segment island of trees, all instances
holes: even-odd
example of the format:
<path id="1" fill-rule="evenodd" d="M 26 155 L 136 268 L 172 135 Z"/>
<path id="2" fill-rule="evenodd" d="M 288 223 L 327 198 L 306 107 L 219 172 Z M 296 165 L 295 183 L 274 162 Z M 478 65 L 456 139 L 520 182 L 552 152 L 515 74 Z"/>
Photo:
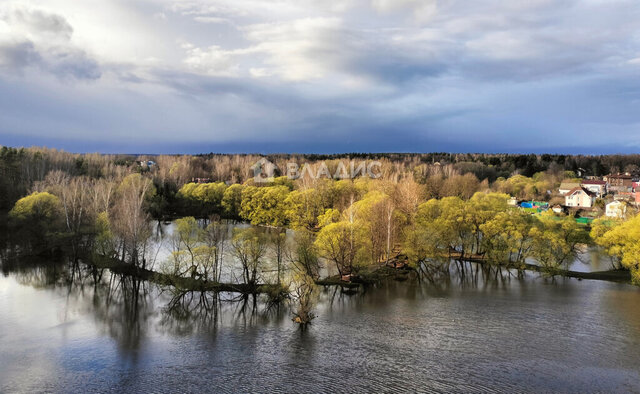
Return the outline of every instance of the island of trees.
<path id="1" fill-rule="evenodd" d="M 531 212 L 509 204 L 511 198 L 555 202 L 559 183 L 589 174 L 598 175 L 619 171 L 638 171 L 640 155 L 621 156 L 394 154 L 336 156 L 274 155 L 266 157 L 282 169 L 289 162 L 328 166 L 331 173 L 350 159 L 377 160 L 381 163 L 377 180 L 364 176 L 353 179 L 341 179 L 304 177 L 294 180 L 278 173 L 268 182 L 254 183 L 251 167 L 262 156 L 248 155 L 151 156 L 75 154 L 45 148 L 0 148 L 0 260 L 26 254 L 57 255 L 62 253 L 86 264 L 131 274 L 169 286 L 184 289 L 265 293 L 274 300 L 292 298 L 296 301 L 295 320 L 303 324 L 312 319 L 313 294 L 318 285 L 354 286 L 385 274 L 412 273 L 419 277 L 431 271 L 470 261 L 522 274 L 527 269 L 550 275 L 571 275 L 567 268 L 586 245 L 597 245 L 612 258 L 611 278 L 640 284 L 640 217 L 630 212 L 625 219 L 597 219 L 588 225 L 578 223 L 572 215 L 552 212 Z M 175 228 L 170 238 L 170 258 L 156 262 L 151 245 L 153 222 L 175 221 Z M 229 257 L 237 264 L 232 279 L 223 280 L 222 271 L 230 269 Z M 250 223 L 228 232 L 228 222 Z"/>

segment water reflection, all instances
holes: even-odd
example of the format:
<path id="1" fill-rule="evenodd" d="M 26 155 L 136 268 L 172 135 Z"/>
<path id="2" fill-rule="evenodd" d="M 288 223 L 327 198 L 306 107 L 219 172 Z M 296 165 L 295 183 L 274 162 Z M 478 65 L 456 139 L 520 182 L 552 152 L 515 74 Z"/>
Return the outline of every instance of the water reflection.
<path id="1" fill-rule="evenodd" d="M 427 390 L 482 391 L 491 388 L 500 391 L 546 391 L 570 389 L 580 391 L 632 391 L 638 388 L 637 354 L 640 349 L 640 295 L 636 287 L 612 283 L 546 277 L 469 263 L 451 262 L 423 267 L 421 275 L 400 281 L 388 280 L 349 295 L 337 287 L 321 287 L 315 313 L 317 317 L 307 331 L 300 331 L 291 320 L 291 304 L 269 304 L 266 297 L 177 291 L 69 261 L 3 260 L 0 282 L 0 363 L 9 366 L 0 371 L 0 391 L 104 391 L 114 387 L 134 391 L 196 391 L 204 389 L 219 391 L 344 391 Z"/>

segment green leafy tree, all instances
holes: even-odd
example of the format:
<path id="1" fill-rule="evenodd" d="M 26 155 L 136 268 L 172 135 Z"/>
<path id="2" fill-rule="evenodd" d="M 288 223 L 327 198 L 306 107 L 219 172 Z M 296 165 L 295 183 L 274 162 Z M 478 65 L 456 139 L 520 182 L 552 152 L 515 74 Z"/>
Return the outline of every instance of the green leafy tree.
<path id="1" fill-rule="evenodd" d="M 591 236 L 599 246 L 603 247 L 608 254 L 616 258 L 619 263 L 625 268 L 630 270 L 633 283 L 640 285 L 640 241 L 640 214 L 626 221 L 601 221 L 594 224 L 591 231 Z"/>
<path id="2" fill-rule="evenodd" d="M 251 227 L 246 229 L 236 229 L 231 241 L 234 255 L 241 264 L 244 283 L 255 285 L 257 282 L 259 273 L 260 273 L 264 264 L 264 259 L 268 245 L 265 235 L 256 228 Z"/>

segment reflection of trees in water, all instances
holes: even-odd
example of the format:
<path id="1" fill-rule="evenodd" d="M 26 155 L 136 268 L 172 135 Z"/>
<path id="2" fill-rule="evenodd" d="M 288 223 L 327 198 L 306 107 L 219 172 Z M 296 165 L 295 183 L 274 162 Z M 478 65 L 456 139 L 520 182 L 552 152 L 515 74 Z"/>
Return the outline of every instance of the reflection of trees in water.
<path id="1" fill-rule="evenodd" d="M 287 304 L 269 302 L 268 298 L 254 294 L 234 295 L 226 293 L 183 291 L 173 289 L 171 293 L 171 298 L 162 309 L 162 316 L 160 320 L 160 327 L 174 335 L 186 335 L 196 333 L 215 333 L 224 322 L 234 325 L 245 327 L 249 327 L 270 321 L 281 320 L 289 311 Z"/>
<path id="2" fill-rule="evenodd" d="M 421 264 L 419 271 L 419 280 L 423 281 L 437 289 L 445 291 L 454 287 L 465 288 L 491 288 L 506 287 L 512 279 L 519 280 L 523 280 L 525 276 L 525 272 L 521 270 L 509 269 L 497 265 L 485 264 L 460 260 L 450 260 L 443 262 L 434 262 L 425 264 Z"/>
<path id="3" fill-rule="evenodd" d="M 153 314 L 153 306 L 150 302 L 150 293 L 149 284 L 136 278 L 122 275 L 111 274 L 95 288 L 92 299 L 92 311 L 96 321 L 102 324 L 102 328 L 113 338 L 117 341 L 120 349 L 127 352 L 139 348 L 145 336 L 149 319 Z"/>
<path id="4" fill-rule="evenodd" d="M 169 332 L 175 335 L 185 335 L 197 332 L 215 332 L 218 326 L 220 318 L 221 302 L 220 294 L 212 293 L 174 290 L 171 299 L 163 309 L 160 325 Z"/>

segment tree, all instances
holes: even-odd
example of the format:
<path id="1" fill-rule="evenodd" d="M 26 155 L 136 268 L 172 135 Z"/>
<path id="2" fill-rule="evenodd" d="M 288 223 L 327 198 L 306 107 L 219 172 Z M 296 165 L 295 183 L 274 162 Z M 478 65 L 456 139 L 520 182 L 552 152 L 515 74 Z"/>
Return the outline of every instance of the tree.
<path id="1" fill-rule="evenodd" d="M 17 227 L 19 233 L 25 231 L 28 237 L 24 237 L 24 241 L 29 243 L 32 249 L 39 251 L 48 249 L 50 234 L 62 230 L 62 210 L 60 200 L 55 196 L 47 192 L 35 192 L 18 200 L 12 209 L 9 213 L 9 217 Z"/>
<path id="2" fill-rule="evenodd" d="M 186 217 L 175 220 L 175 228 L 172 237 L 173 248 L 172 255 L 174 266 L 173 275 L 183 276 L 187 271 L 193 279 L 198 274 L 198 266 L 201 259 L 199 259 L 200 250 L 198 249 L 202 235 L 202 231 L 194 217 Z"/>
<path id="3" fill-rule="evenodd" d="M 588 242 L 588 233 L 576 223 L 572 217 L 568 217 L 558 218 L 551 214 L 544 214 L 539 216 L 538 224 L 532 228 L 530 232 L 532 239 L 532 256 L 543 266 L 549 268 L 557 268 L 564 264 L 569 264 L 574 260 L 578 252 L 579 245 L 584 244 Z"/>
<path id="4" fill-rule="evenodd" d="M 238 259 L 241 264 L 244 283 L 254 285 L 257 283 L 258 275 L 264 262 L 263 261 L 267 248 L 267 243 L 264 235 L 257 229 L 252 227 L 245 229 L 236 229 L 232 238 L 233 255 Z"/>
<path id="5" fill-rule="evenodd" d="M 219 282 L 220 280 L 222 269 L 222 264 L 224 260 L 224 255 L 225 245 L 228 238 L 228 230 L 226 225 L 217 220 L 211 220 L 211 222 L 204 231 L 203 237 L 205 245 L 207 245 L 213 253 L 213 280 Z"/>
<path id="6" fill-rule="evenodd" d="M 312 312 L 317 299 L 316 294 L 316 286 L 313 278 L 307 275 L 303 272 L 299 272 L 294 277 L 294 290 L 292 294 L 296 307 L 292 310 L 294 316 L 293 321 L 299 324 L 303 328 L 315 318 L 315 314 Z"/>
<path id="7" fill-rule="evenodd" d="M 480 225 L 480 230 L 482 234 L 482 238 L 483 248 L 489 261 L 511 264 L 512 263 L 523 263 L 527 257 L 531 256 L 532 242 L 532 238 L 530 234 L 531 229 L 538 223 L 533 215 L 517 210 L 509 210 L 495 215 L 495 217 Z"/>
<path id="8" fill-rule="evenodd" d="M 122 261 L 128 256 L 132 264 L 137 265 L 141 265 L 144 269 L 146 265 L 145 255 L 148 239 L 150 235 L 150 218 L 148 214 L 145 210 L 145 206 L 156 192 L 150 179 L 146 178 L 139 174 L 131 174 L 123 179 L 117 190 L 117 201 L 113 211 L 113 225 L 114 233 L 120 237 L 122 245 Z"/>
<path id="9" fill-rule="evenodd" d="M 283 269 L 284 257 L 287 253 L 287 244 L 286 231 L 282 231 L 278 230 L 270 234 L 269 241 L 276 259 L 277 269 L 277 284 L 280 285 L 281 283 L 281 274 Z"/>
<path id="10" fill-rule="evenodd" d="M 22 226 L 28 226 L 42 230 L 53 230 L 58 229 L 61 217 L 61 202 L 57 197 L 47 192 L 35 192 L 18 200 L 12 209 L 9 213 L 10 217 Z"/>
<path id="11" fill-rule="evenodd" d="M 282 227 L 286 224 L 285 202 L 286 198 L 289 193 L 289 188 L 285 186 L 272 186 L 266 187 L 246 186 L 242 192 L 242 200 L 240 214 L 241 217 L 249 221 L 254 225 L 266 225 L 274 227 Z"/>
<path id="12" fill-rule="evenodd" d="M 624 222 L 618 221 L 610 221 L 606 222 L 602 221 L 595 223 L 592 229 L 591 234 L 597 244 L 605 249 L 609 255 L 615 257 L 624 268 L 630 270 L 633 283 L 640 285 L 640 242 L 638 242 L 640 235 L 640 214 Z"/>
<path id="13" fill-rule="evenodd" d="M 361 230 L 357 224 L 346 221 L 337 222 L 329 224 L 321 229 L 318 234 L 314 244 L 320 255 L 334 263 L 340 275 L 347 275 L 352 273 L 358 268 L 357 259 L 362 245 Z"/>
<path id="14" fill-rule="evenodd" d="M 483 233 L 481 230 L 481 226 L 494 218 L 498 213 L 503 212 L 508 209 L 508 203 L 509 195 L 500 193 L 490 193 L 476 192 L 473 196 L 465 205 L 467 216 L 474 238 L 474 242 L 472 251 L 476 253 L 482 253 L 481 242 L 483 238 Z"/>
<path id="15" fill-rule="evenodd" d="M 301 228 L 314 229 L 318 224 L 318 217 L 323 211 L 323 207 L 321 201 L 321 196 L 317 193 L 315 189 L 307 189 L 302 191 L 295 190 L 289 193 L 285 201 L 285 213 L 291 227 L 295 229 Z"/>
<path id="16" fill-rule="evenodd" d="M 230 219 L 239 220 L 242 200 L 242 193 L 244 186 L 239 184 L 233 184 L 224 191 L 223 196 L 221 203 L 223 210 L 224 215 Z"/>
<path id="17" fill-rule="evenodd" d="M 315 237 L 311 231 L 304 229 L 295 230 L 294 237 L 294 244 L 293 248 L 289 253 L 289 259 L 292 264 L 297 270 L 305 273 L 310 277 L 314 279 L 319 279 L 320 264 L 314 243 Z"/>

